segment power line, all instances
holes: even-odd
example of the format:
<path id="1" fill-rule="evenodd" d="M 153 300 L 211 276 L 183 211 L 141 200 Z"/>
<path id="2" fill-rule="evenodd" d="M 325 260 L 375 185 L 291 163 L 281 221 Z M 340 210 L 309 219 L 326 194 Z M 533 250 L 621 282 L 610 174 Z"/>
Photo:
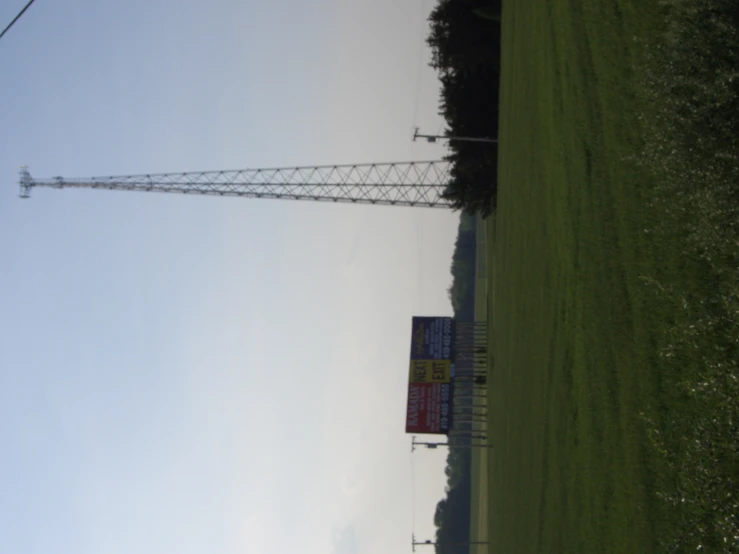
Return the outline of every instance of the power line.
<path id="1" fill-rule="evenodd" d="M 424 16 L 425 8 L 424 0 L 420 0 L 421 16 L 421 21 L 419 33 L 419 42 L 417 62 L 417 67 L 414 100 L 413 113 L 413 120 L 412 125 L 416 127 L 417 123 L 419 108 L 419 100 L 421 88 L 422 68 L 424 49 L 424 45 L 425 39 L 424 34 L 427 20 Z"/>
<path id="2" fill-rule="evenodd" d="M 412 532 L 415 532 L 416 524 L 416 494 L 415 487 L 416 475 L 415 470 L 414 459 L 412 455 L 410 456 L 411 476 L 411 512 Z"/>
<path id="3" fill-rule="evenodd" d="M 416 126 L 413 137 L 414 142 L 417 138 L 425 138 L 430 143 L 435 143 L 439 139 L 451 141 L 464 142 L 494 143 L 498 143 L 498 138 L 481 137 L 455 136 L 446 134 L 442 135 L 435 135 L 421 134 Z"/>
<path id="4" fill-rule="evenodd" d="M 7 32 L 33 3 L 36 0 L 30 0 L 24 7 L 0 34 L 0 40 Z"/>

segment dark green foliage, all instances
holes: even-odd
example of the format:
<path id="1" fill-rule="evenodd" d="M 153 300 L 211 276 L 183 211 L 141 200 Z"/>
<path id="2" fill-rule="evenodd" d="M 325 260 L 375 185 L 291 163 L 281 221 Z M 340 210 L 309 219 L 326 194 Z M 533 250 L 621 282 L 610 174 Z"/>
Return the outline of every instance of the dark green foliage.
<path id="1" fill-rule="evenodd" d="M 451 272 L 453 277 L 452 284 L 448 292 L 454 310 L 455 316 L 458 320 L 472 320 L 474 313 L 474 285 L 476 242 L 475 221 L 473 216 L 463 213 L 461 218 L 452 261 Z"/>
<path id="2" fill-rule="evenodd" d="M 489 12 L 501 10 L 501 2 L 492 2 L 484 0 L 441 0 L 430 15 L 431 31 L 428 42 L 433 52 L 431 65 L 443 75 L 454 73 L 481 73 L 493 67 L 499 69 L 500 59 L 500 26 L 491 25 L 476 14 L 475 10 L 485 9 Z"/>
<path id="3" fill-rule="evenodd" d="M 502 21 L 501 20 L 501 16 L 500 12 L 492 9 L 478 9 L 473 11 L 475 14 L 483 18 L 498 22 Z"/>
<path id="4" fill-rule="evenodd" d="M 660 496 L 670 505 L 671 533 L 663 543 L 666 551 L 739 551 L 739 416 L 739 9 L 735 0 L 672 0 L 663 3 L 667 31 L 649 46 L 647 88 L 650 96 L 657 99 L 655 116 L 649 120 L 648 146 L 643 157 L 644 164 L 656 170 L 661 184 L 652 203 L 661 215 L 654 230 L 656 237 L 672 238 L 682 244 L 678 269 L 657 274 L 650 282 L 672 313 L 660 358 L 666 399 L 662 407 L 654 406 L 655 419 L 648 418 L 652 441 L 669 468 L 659 482 Z M 680 410 L 668 409 L 679 404 Z"/>
<path id="5" fill-rule="evenodd" d="M 448 489 L 447 497 L 438 504 L 434 520 L 437 526 L 435 541 L 436 545 L 436 552 L 440 554 L 468 554 L 470 548 L 464 544 L 469 540 L 469 528 L 471 503 L 470 492 L 471 487 L 469 465 L 470 467 L 469 453 L 461 452 L 458 458 L 464 458 L 465 470 L 460 481 L 455 487 Z M 457 449 L 461 451 L 470 449 Z"/>
<path id="6" fill-rule="evenodd" d="M 498 99 L 500 80 L 500 0 L 441 0 L 430 16 L 431 31 L 427 41 L 432 50 L 431 66 L 438 70 L 442 86 L 441 113 L 447 121 L 447 134 L 451 136 L 496 138 L 498 133 Z M 472 214 L 488 215 L 494 210 L 497 187 L 497 144 L 457 141 L 451 140 L 450 145 L 452 152 L 447 159 L 453 163 L 450 183 L 444 195 L 458 209 L 464 209 Z"/>

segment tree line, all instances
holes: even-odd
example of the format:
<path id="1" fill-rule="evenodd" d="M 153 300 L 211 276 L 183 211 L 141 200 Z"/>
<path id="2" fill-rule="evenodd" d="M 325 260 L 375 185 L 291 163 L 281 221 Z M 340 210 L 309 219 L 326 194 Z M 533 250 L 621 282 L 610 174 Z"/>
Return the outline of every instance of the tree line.
<path id="1" fill-rule="evenodd" d="M 471 496 L 470 449 L 450 447 L 445 468 L 446 484 L 445 488 L 446 494 L 438 503 L 434 514 L 436 554 L 469 554 L 469 549 L 465 544 L 469 539 Z M 452 283 L 448 291 L 456 320 L 472 320 L 474 315 L 474 297 L 476 238 L 476 217 L 462 211 L 451 265 Z"/>
<path id="2" fill-rule="evenodd" d="M 459 321 L 470 321 L 474 319 L 474 286 L 476 246 L 475 217 L 463 212 L 461 216 L 451 264 L 452 283 L 447 292 L 453 308 L 455 318 Z"/>
<path id="3" fill-rule="evenodd" d="M 426 40 L 432 51 L 431 67 L 437 70 L 442 85 L 440 113 L 446 120 L 446 135 L 453 136 L 497 138 L 500 73 L 500 55 L 501 33 L 500 17 L 502 0 L 440 0 L 429 17 L 430 32 Z M 450 182 L 443 195 L 452 202 L 454 208 L 463 209 L 472 214 L 488 215 L 496 208 L 498 144 L 474 142 L 450 141 L 450 154 L 445 158 L 452 163 Z"/>

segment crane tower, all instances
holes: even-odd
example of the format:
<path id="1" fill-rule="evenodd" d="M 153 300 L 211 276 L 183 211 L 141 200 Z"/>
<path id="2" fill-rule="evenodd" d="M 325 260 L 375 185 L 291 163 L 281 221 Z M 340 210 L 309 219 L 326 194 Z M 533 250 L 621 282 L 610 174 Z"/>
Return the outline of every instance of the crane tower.
<path id="1" fill-rule="evenodd" d="M 149 174 L 68 179 L 61 177 L 35 180 L 24 166 L 20 172 L 20 196 L 27 199 L 34 187 L 60 188 L 79 188 L 178 193 L 183 194 L 302 200 L 326 202 L 386 205 L 451 209 L 451 202 L 442 195 L 449 182 L 450 163 L 446 161 L 424 161 L 276 168 Z"/>

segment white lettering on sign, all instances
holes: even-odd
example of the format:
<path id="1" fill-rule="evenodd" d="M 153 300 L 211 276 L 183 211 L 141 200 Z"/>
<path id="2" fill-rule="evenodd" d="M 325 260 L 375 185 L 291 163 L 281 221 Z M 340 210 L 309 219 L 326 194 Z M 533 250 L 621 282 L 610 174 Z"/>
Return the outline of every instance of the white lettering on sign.
<path id="1" fill-rule="evenodd" d="M 418 426 L 419 402 L 419 390 L 415 387 L 411 387 L 409 391 L 408 409 L 407 426 Z"/>

